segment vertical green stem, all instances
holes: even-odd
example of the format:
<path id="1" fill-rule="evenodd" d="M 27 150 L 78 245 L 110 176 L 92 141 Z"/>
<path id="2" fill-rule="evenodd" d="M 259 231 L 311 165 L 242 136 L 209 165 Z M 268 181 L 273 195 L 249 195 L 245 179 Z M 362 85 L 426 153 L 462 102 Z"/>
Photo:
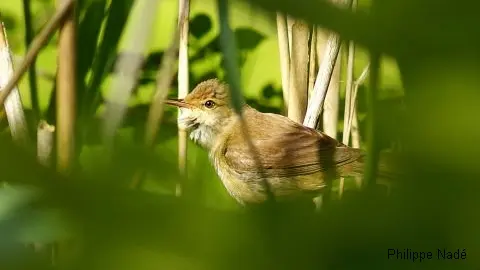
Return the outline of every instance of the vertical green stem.
<path id="1" fill-rule="evenodd" d="M 28 74 L 29 84 L 31 103 L 34 119 L 33 123 L 36 125 L 36 123 L 39 119 L 40 112 L 37 87 L 36 61 L 37 60 L 33 60 L 32 64 L 30 66 Z M 30 0 L 23 0 L 24 19 L 25 25 L 25 43 L 27 48 L 29 47 L 34 37 L 34 33 L 32 23 L 31 9 Z"/>
<path id="2" fill-rule="evenodd" d="M 262 177 L 264 186 L 269 202 L 274 202 L 273 194 L 262 167 L 260 159 L 256 149 L 249 136 L 249 133 L 246 121 L 243 117 L 243 110 L 244 101 L 241 89 L 241 75 L 237 61 L 237 51 L 234 34 L 229 24 L 228 1 L 226 0 L 217 0 L 220 25 L 220 41 L 224 59 L 224 66 L 229 84 L 231 103 L 234 110 L 239 117 L 242 128 L 243 135 L 246 140 L 253 158 L 258 167 L 259 172 Z"/>
<path id="3" fill-rule="evenodd" d="M 233 108 L 238 114 L 242 115 L 242 106 L 244 102 L 241 94 L 241 90 L 240 71 L 237 64 L 236 59 L 237 53 L 235 43 L 235 38 L 233 33 L 229 25 L 228 0 L 218 0 L 218 9 L 220 21 L 220 40 L 224 57 L 225 68 L 226 72 L 227 81 L 229 82 L 232 92 L 231 98 Z"/>
<path id="4" fill-rule="evenodd" d="M 365 171 L 365 181 L 363 182 L 365 187 L 371 187 L 375 185 L 376 176 L 378 167 L 379 153 L 377 135 L 378 137 L 377 127 L 378 103 L 377 104 L 379 83 L 380 61 L 380 55 L 376 52 L 372 52 L 370 58 L 371 67 L 369 91 L 367 93 L 368 115 L 367 128 L 367 159 Z"/>

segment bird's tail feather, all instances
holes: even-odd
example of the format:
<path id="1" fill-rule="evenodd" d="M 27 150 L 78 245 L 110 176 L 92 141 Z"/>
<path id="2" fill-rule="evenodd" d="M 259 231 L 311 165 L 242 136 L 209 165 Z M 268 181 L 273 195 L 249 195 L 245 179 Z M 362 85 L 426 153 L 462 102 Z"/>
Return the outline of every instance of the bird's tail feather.
<path id="1" fill-rule="evenodd" d="M 377 179 L 384 180 L 389 182 L 399 180 L 404 176 L 400 164 L 400 160 L 393 154 L 389 152 L 381 152 L 379 160 L 377 170 Z M 341 170 L 340 175 L 343 176 L 354 176 L 363 177 L 365 171 L 366 157 L 364 154 L 362 157 L 355 161 L 349 164 L 347 164 L 345 168 Z"/>

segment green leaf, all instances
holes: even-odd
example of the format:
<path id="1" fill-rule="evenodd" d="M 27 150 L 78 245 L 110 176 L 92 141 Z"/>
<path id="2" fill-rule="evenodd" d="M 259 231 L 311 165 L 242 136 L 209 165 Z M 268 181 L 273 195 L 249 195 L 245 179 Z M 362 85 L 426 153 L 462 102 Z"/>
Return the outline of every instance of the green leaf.
<path id="1" fill-rule="evenodd" d="M 31 200 L 39 194 L 39 191 L 31 187 L 21 186 L 12 186 L 5 184 L 0 189 L 0 221 L 7 220 L 13 216 L 13 213 L 30 202 Z"/>
<path id="2" fill-rule="evenodd" d="M 84 16 L 79 25 L 77 44 L 78 55 L 82 55 L 78 59 L 78 68 L 77 73 L 79 80 L 83 82 L 87 73 L 93 62 L 96 51 L 102 25 L 102 22 L 105 16 L 105 11 L 107 4 L 106 0 L 94 1 L 86 8 Z"/>
<path id="3" fill-rule="evenodd" d="M 90 104 L 87 112 L 91 112 L 95 110 L 98 104 L 100 92 L 100 86 L 108 72 L 109 68 L 116 56 L 118 47 L 122 33 L 124 29 L 133 4 L 133 0 L 123 0 L 121 1 L 112 1 L 109 8 L 108 16 L 101 43 L 98 49 L 98 53 L 93 63 L 92 72 L 92 77 L 89 82 L 86 93 L 87 93 L 87 99 Z"/>

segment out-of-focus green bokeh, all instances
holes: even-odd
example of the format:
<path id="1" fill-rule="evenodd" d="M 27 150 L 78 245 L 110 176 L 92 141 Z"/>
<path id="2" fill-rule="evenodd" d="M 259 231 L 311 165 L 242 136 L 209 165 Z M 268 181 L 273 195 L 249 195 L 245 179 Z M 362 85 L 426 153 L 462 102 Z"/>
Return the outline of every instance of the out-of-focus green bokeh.
<path id="1" fill-rule="evenodd" d="M 274 10 L 280 9 L 331 28 L 382 54 L 376 123 L 379 131 L 378 148 L 389 148 L 393 142 L 401 141 L 406 151 L 406 175 L 401 185 L 387 198 L 374 192 L 348 192 L 319 215 L 308 215 L 301 211 L 281 212 L 239 208 L 226 192 L 212 168 L 204 151 L 189 142 L 188 159 L 188 198 L 184 201 L 174 198 L 174 180 L 178 179 L 176 109 L 167 108 L 154 151 L 146 153 L 141 147 L 147 110 L 155 87 L 155 77 L 164 50 L 170 43 L 177 17 L 177 1 L 161 1 L 139 84 L 136 88 L 113 156 L 113 168 L 104 166 L 109 159 L 99 137 L 103 98 L 109 89 L 113 73 L 111 63 L 121 55 L 126 42 L 124 35 L 102 40 L 93 34 L 103 22 L 103 13 L 91 9 L 97 5 L 118 6 L 109 30 L 125 33 L 118 25 L 126 20 L 126 28 L 141 17 L 134 14 L 127 18 L 131 0 L 82 0 L 79 13 L 84 32 L 79 37 L 79 63 L 84 64 L 83 83 L 79 83 L 81 116 L 79 120 L 80 169 L 66 178 L 36 164 L 33 156 L 14 147 L 3 135 L 0 139 L 0 171 L 6 184 L 0 188 L 0 260 L 2 269 L 49 269 L 48 249 L 36 254 L 24 245 L 33 242 L 49 242 L 74 237 L 74 269 L 310 269 L 476 269 L 479 265 L 480 240 L 478 207 L 479 149 L 478 105 L 479 97 L 478 24 L 474 1 L 462 3 L 411 0 L 395 1 L 359 1 L 359 12 L 354 16 L 323 1 L 272 0 L 231 1 L 231 24 L 236 35 L 244 94 L 251 105 L 265 112 L 281 112 L 282 101 L 279 58 Z M 204 79 L 216 76 L 224 79 L 218 33 L 217 1 L 205 0 L 192 2 L 190 33 L 190 88 Z M 57 35 L 40 53 L 37 63 L 39 99 L 43 117 L 52 122 L 55 114 L 52 92 L 57 59 Z M 5 22 L 10 46 L 16 57 L 22 57 L 25 52 L 22 0 L 0 0 L 1 19 Z M 435 260 L 424 262 L 388 259 L 388 249 L 438 252 L 443 249 L 466 251 L 467 260 Z M 34 30 L 36 34 L 55 11 L 53 0 L 31 0 Z M 360 89 L 358 103 L 362 147 L 369 138 L 365 132 L 372 106 L 366 102 L 366 93 L 372 90 L 368 79 Z M 125 187 L 139 167 L 149 170 L 149 176 L 141 190 L 130 190 Z M 355 78 L 359 76 L 369 59 L 367 49 L 359 46 L 356 52 Z M 346 60 L 343 56 L 338 139 L 342 134 Z M 29 84 L 26 75 L 19 85 L 27 116 L 31 115 Z M 97 74 L 101 82 L 95 90 L 88 87 Z M 177 96 L 177 79 L 172 83 L 171 96 Z M 95 43 L 108 44 L 101 54 Z M 116 38 L 120 39 L 119 56 L 116 51 Z M 106 33 L 106 29 L 99 29 L 99 37 Z M 93 21 L 86 21 L 86 12 Z M 106 77 L 98 75 L 105 71 Z"/>

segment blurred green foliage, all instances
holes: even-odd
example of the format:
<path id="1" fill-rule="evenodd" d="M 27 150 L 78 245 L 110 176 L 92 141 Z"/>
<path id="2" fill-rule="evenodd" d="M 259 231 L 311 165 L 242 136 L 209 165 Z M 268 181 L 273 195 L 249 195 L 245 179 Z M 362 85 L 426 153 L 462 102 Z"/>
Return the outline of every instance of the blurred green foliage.
<path id="1" fill-rule="evenodd" d="M 474 30 L 477 16 L 464 8 L 477 6 L 473 2 L 440 4 L 429 1 L 373 1 L 373 11 L 369 13 L 370 1 L 360 1 L 360 16 L 348 16 L 322 1 L 262 0 L 247 2 L 237 1 L 232 4 L 232 23 L 237 42 L 244 94 L 249 104 L 265 112 L 281 113 L 282 100 L 275 23 L 271 12 L 278 8 L 327 26 L 372 48 L 389 54 L 383 59 L 378 123 L 381 148 L 390 148 L 392 141 L 401 141 L 406 150 L 410 177 L 388 198 L 377 193 L 348 192 L 320 215 L 313 216 L 298 210 L 240 209 L 226 193 L 210 165 L 205 152 L 189 142 L 187 197 L 181 200 L 173 197 L 174 180 L 178 178 L 176 122 L 175 110 L 167 109 L 154 151 L 141 150 L 146 114 L 155 86 L 155 75 L 176 22 L 176 1 L 163 1 L 139 82 L 123 127 L 119 132 L 119 141 L 111 165 L 100 140 L 100 116 L 114 61 L 121 55 L 123 30 L 128 24 L 132 1 L 128 0 L 79 0 L 78 79 L 78 171 L 69 177 L 61 176 L 37 164 L 34 156 L 14 147 L 4 135 L 0 141 L 0 168 L 5 185 L 0 188 L 0 269 L 51 269 L 48 251 L 34 252 L 24 244 L 35 242 L 48 242 L 74 236 L 74 253 L 58 266 L 79 269 L 156 269 L 160 267 L 176 269 L 354 269 L 412 269 L 475 269 L 480 265 L 476 255 L 480 251 L 478 227 L 479 150 L 478 103 L 478 36 Z M 204 79 L 214 77 L 224 78 L 215 1 L 193 1 L 190 23 L 190 87 Z M 17 55 L 25 53 L 22 1 L 1 1 L 0 10 L 13 52 Z M 443 248 L 466 250 L 468 259 L 464 261 L 428 261 L 424 263 L 387 259 L 388 248 L 436 251 Z M 38 90 L 42 115 L 54 124 L 54 81 L 47 76 L 39 75 Z M 55 10 L 52 0 L 32 1 L 33 27 L 36 34 Z M 56 74 L 56 36 L 39 55 L 37 68 L 45 73 Z M 150 175 L 141 191 L 125 189 L 137 168 L 145 168 Z M 364 131 L 368 108 L 365 102 L 366 85 L 359 90 L 360 131 Z M 359 75 L 369 58 L 364 46 L 357 50 L 355 75 Z M 24 78 L 19 86 L 31 122 L 28 80 Z M 170 94 L 176 96 L 176 80 Z M 2 129 L 7 127 L 6 121 L 2 120 Z"/>

